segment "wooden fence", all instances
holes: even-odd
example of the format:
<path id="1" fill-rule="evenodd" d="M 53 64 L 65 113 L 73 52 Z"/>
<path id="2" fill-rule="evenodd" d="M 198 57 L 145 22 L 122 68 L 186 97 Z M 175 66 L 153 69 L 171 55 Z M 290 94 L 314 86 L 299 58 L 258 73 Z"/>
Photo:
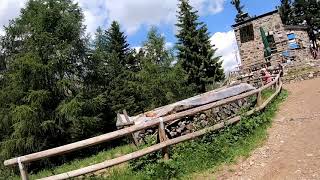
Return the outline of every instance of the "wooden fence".
<path id="1" fill-rule="evenodd" d="M 247 112 L 246 115 L 250 115 L 265 108 L 269 102 L 270 102 L 278 95 L 282 88 L 282 83 L 279 73 L 272 82 L 258 89 L 251 91 L 232 97 L 226 99 L 201 106 L 174 114 L 159 118 L 156 118 L 143 124 L 139 124 L 109 133 L 91 138 L 66 145 L 22 156 L 4 161 L 4 165 L 7 166 L 18 165 L 22 180 L 28 180 L 28 174 L 25 168 L 25 164 L 38 160 L 50 157 L 64 154 L 88 147 L 99 144 L 129 135 L 135 132 L 154 127 L 159 127 L 159 135 L 160 143 L 151 146 L 126 155 L 109 160 L 93 165 L 87 167 L 64 173 L 44 178 L 49 180 L 66 179 L 83 175 L 90 173 L 113 166 L 138 158 L 156 151 L 163 150 L 165 159 L 169 159 L 168 150 L 169 146 L 180 143 L 184 141 L 190 140 L 210 132 L 218 130 L 226 126 L 240 121 L 241 117 L 239 116 L 230 119 L 226 121 L 204 129 L 185 135 L 172 139 L 167 139 L 164 132 L 164 124 L 175 120 L 194 115 L 198 113 L 246 98 L 253 95 L 257 95 L 257 104 L 255 108 Z M 264 102 L 261 97 L 262 91 L 271 87 L 277 91 Z"/>

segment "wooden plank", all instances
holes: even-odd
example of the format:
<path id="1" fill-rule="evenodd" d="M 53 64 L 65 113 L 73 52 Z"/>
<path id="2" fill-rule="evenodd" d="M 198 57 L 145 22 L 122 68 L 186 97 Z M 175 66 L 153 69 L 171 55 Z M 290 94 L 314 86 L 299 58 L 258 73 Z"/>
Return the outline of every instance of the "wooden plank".
<path id="1" fill-rule="evenodd" d="M 124 123 L 117 127 L 123 127 L 130 126 L 134 125 L 134 122 L 130 122 L 128 123 Z"/>
<path id="2" fill-rule="evenodd" d="M 163 120 L 164 119 L 160 118 L 159 131 L 158 129 L 159 135 L 158 133 L 160 142 L 161 143 L 165 141 L 168 140 L 168 139 L 165 132 L 165 126 L 163 122 Z M 164 158 L 164 160 L 169 160 L 169 147 L 166 147 L 162 149 L 162 153 Z"/>
<path id="3" fill-rule="evenodd" d="M 248 115 L 252 115 L 252 114 L 261 110 L 265 108 L 276 96 L 280 93 L 282 89 L 282 85 L 283 85 L 281 81 L 280 84 L 278 88 L 274 94 L 270 96 L 270 97 L 259 106 L 255 108 L 254 109 L 247 112 L 246 114 Z"/>
<path id="4" fill-rule="evenodd" d="M 159 125 L 160 121 L 158 118 L 156 118 L 143 124 L 139 124 L 126 128 L 122 129 L 109 133 L 73 143 L 58 147 L 38 152 L 23 156 L 21 156 L 21 162 L 25 163 L 35 161 L 40 159 L 54 156 L 63 154 L 99 144 L 119 138 L 138 131 Z M 199 112 L 205 111 L 213 108 L 227 104 L 250 96 L 256 94 L 261 91 L 268 88 L 279 80 L 279 74 L 272 82 L 264 86 L 259 89 L 251 91 L 232 97 L 216 102 L 201 106 L 181 112 L 163 117 L 164 123 L 168 122 L 188 116 L 196 114 Z M 8 160 L 4 162 L 5 167 L 6 166 L 14 165 L 18 163 L 18 158 L 13 158 Z"/>
<path id="5" fill-rule="evenodd" d="M 136 145 L 134 146 L 138 146 L 139 144 L 139 143 L 134 133 L 131 133 L 131 139 L 132 139 L 134 144 Z M 124 115 L 127 122 L 128 123 L 130 123 L 130 120 L 126 110 L 123 110 L 123 115 Z"/>
<path id="6" fill-rule="evenodd" d="M 256 106 L 260 106 L 262 103 L 262 95 L 261 90 L 259 93 L 258 91 L 257 98 L 257 102 Z"/>
<path id="7" fill-rule="evenodd" d="M 18 164 L 21 177 L 22 180 L 26 180 L 30 179 L 28 178 L 28 174 L 26 169 L 24 165 L 21 161 L 19 157 L 18 159 Z"/>

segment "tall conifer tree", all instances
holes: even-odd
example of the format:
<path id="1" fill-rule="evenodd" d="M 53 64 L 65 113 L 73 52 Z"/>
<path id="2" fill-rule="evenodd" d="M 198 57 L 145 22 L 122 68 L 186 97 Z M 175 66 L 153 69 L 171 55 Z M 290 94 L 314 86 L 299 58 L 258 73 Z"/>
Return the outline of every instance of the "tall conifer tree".
<path id="1" fill-rule="evenodd" d="M 140 88 L 144 98 L 143 102 L 144 102 L 143 106 L 145 110 L 149 110 L 165 105 L 169 104 L 190 96 L 192 91 L 192 87 L 186 85 L 187 83 L 186 75 L 182 69 L 179 64 L 174 64 L 175 59 L 172 51 L 166 47 L 166 42 L 164 37 L 158 33 L 158 29 L 152 27 L 148 34 L 147 40 L 143 44 L 142 50 L 140 50 L 140 54 L 143 54 L 141 59 L 141 71 L 138 72 L 138 84 Z"/>
<path id="2" fill-rule="evenodd" d="M 177 45 L 178 49 L 178 57 L 182 64 L 182 66 L 188 75 L 189 83 L 193 83 L 196 85 L 198 93 L 202 93 L 206 91 L 207 85 L 215 83 L 216 81 L 220 81 L 224 79 L 224 73 L 221 64 L 220 57 L 215 57 L 215 50 L 210 43 L 210 37 L 206 25 L 198 20 L 197 11 L 193 10 L 188 1 L 189 0 L 179 0 L 178 23 L 177 22 L 178 29 L 178 33 L 177 35 L 178 41 Z"/>
<path id="3" fill-rule="evenodd" d="M 291 19 L 290 17 L 292 12 L 291 5 L 291 0 L 281 0 L 281 4 L 279 8 L 278 7 L 280 15 L 283 23 L 286 24 L 290 24 L 292 20 Z"/>
<path id="4" fill-rule="evenodd" d="M 51 0 L 29 0 L 25 8 L 21 10 L 21 15 L 16 19 L 10 22 L 9 26 L 5 28 L 5 35 L 3 38 L 2 45 L 5 61 L 8 68 L 3 75 L 3 83 L 1 84 L 0 101 L 0 129 L 5 129 L 0 144 L 0 155 L 7 158 L 10 157 L 38 151 L 59 145 L 67 143 L 70 136 L 69 130 L 77 121 L 71 121 L 60 114 L 62 109 L 64 109 L 66 116 L 70 115 L 68 109 L 63 107 L 65 100 L 69 99 L 76 95 L 79 83 L 79 65 L 85 56 L 85 52 L 84 26 L 82 25 L 83 15 L 78 5 L 73 3 L 72 0 L 57 1 Z"/>
<path id="5" fill-rule="evenodd" d="M 115 21 L 113 21 L 110 28 L 106 31 L 107 43 L 106 49 L 108 54 L 107 72 L 111 80 L 109 85 L 109 89 L 105 92 L 108 97 L 108 101 L 113 112 L 121 112 L 126 109 L 130 114 L 134 114 L 142 110 L 140 106 L 138 105 L 139 101 L 139 93 L 136 88 L 134 81 L 134 73 L 139 63 L 135 57 L 134 59 L 133 53 L 134 51 L 129 48 L 129 44 L 127 42 L 127 38 L 124 33 L 121 31 L 119 23 Z"/>

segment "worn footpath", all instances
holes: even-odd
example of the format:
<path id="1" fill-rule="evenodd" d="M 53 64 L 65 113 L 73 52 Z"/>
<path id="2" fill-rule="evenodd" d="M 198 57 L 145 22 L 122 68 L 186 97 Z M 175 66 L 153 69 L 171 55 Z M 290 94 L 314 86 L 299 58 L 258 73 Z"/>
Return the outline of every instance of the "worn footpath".
<path id="1" fill-rule="evenodd" d="M 261 147 L 255 150 L 249 158 L 240 162 L 236 165 L 224 168 L 222 171 L 217 173 L 215 179 L 222 180 L 226 179 L 265 180 L 275 180 L 311 179 L 320 180 L 320 78 L 311 80 L 303 81 L 283 86 L 289 91 L 289 97 L 281 106 L 272 126 L 268 132 L 269 136 L 265 144 Z"/>

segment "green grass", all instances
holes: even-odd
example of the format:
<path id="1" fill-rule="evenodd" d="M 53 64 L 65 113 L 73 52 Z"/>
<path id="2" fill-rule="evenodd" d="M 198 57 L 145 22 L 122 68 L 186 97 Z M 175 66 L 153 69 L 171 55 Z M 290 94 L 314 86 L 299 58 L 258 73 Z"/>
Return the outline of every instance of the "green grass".
<path id="1" fill-rule="evenodd" d="M 271 88 L 263 90 L 261 94 L 262 98 L 263 101 L 267 100 L 270 96 L 274 94 L 276 90 L 274 89 L 269 89 Z"/>
<path id="2" fill-rule="evenodd" d="M 308 66 L 307 67 L 295 68 L 290 69 L 287 74 L 287 76 L 291 77 L 292 76 L 298 76 L 310 73 L 310 72 L 314 72 L 320 70 L 318 67 L 314 67 Z"/>
<path id="3" fill-rule="evenodd" d="M 270 125 L 279 105 L 287 96 L 287 92 L 283 91 L 273 102 L 268 105 L 264 111 L 249 117 L 243 117 L 241 121 L 237 124 L 226 128 L 218 132 L 208 134 L 195 140 L 182 143 L 170 148 L 170 161 L 165 161 L 161 160 L 161 152 L 151 154 L 117 167 L 111 168 L 104 172 L 92 175 L 86 176 L 86 179 L 117 179 L 121 180 L 150 179 L 192 179 L 201 176 L 211 175 L 223 164 L 227 164 L 235 162 L 240 157 L 246 157 L 250 155 L 250 152 L 262 144 L 267 136 L 267 129 Z M 112 150 L 104 152 L 92 157 L 81 160 L 77 160 L 59 167 L 53 170 L 46 170 L 31 176 L 31 179 L 42 177 L 69 171 L 104 161 L 118 156 L 122 154 L 128 154 L 136 149 L 130 145 L 116 148 Z M 275 91 L 268 90 L 262 93 L 265 99 Z"/>
<path id="4" fill-rule="evenodd" d="M 78 159 L 71 162 L 55 168 L 53 169 L 48 169 L 41 171 L 36 174 L 32 174 L 29 179 L 36 179 L 62 173 L 81 168 L 102 162 L 108 159 L 110 159 L 121 156 L 122 155 L 130 153 L 138 149 L 135 146 L 131 145 L 123 145 L 125 146 L 120 146 L 110 150 L 101 152 L 94 156 L 82 159 Z M 21 177 L 15 177 L 15 179 L 19 179 Z"/>

